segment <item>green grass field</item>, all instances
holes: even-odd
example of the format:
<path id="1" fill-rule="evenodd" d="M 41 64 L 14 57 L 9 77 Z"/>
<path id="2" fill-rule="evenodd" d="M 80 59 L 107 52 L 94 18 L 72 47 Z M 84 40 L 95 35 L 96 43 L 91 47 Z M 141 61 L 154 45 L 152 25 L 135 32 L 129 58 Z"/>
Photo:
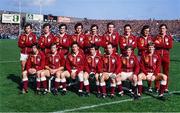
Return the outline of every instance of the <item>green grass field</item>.
<path id="1" fill-rule="evenodd" d="M 179 51 L 180 47 L 180 43 L 174 43 L 174 47 L 171 51 L 171 59 L 169 88 L 170 92 L 179 91 L 179 93 L 171 93 L 167 98 L 166 96 L 166 101 L 159 100 L 151 96 L 144 94 L 140 100 L 133 101 L 129 96 L 117 97 L 113 99 L 108 98 L 104 99 L 99 99 L 93 94 L 89 97 L 80 97 L 74 93 L 70 92 L 64 96 L 59 95 L 54 97 L 52 94 L 44 95 L 46 96 L 35 95 L 33 90 L 29 88 L 29 93 L 24 95 L 19 94 L 20 88 L 19 90 L 19 85 L 21 81 L 21 75 L 19 59 L 19 51 L 16 40 L 0 40 L 0 112 L 47 112 L 64 111 L 87 112 L 169 112 L 171 111 L 176 112 L 180 111 L 180 66 L 180 55 Z"/>

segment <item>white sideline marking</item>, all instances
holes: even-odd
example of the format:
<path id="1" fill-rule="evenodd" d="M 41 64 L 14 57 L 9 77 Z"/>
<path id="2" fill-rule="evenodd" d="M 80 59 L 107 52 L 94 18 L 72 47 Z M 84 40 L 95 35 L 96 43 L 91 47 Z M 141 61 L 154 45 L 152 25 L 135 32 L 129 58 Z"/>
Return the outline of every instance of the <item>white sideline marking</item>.
<path id="1" fill-rule="evenodd" d="M 60 112 L 61 113 L 74 111 L 86 109 L 97 107 L 108 105 L 116 104 L 130 101 L 133 101 L 133 99 L 126 99 L 118 101 L 117 101 L 105 103 L 93 105 L 81 107 L 72 109 L 68 109 L 61 111 L 54 112 L 56 113 Z M 145 96 L 147 97 L 143 97 L 140 99 L 143 99 L 152 98 L 150 97 Z"/>
<path id="2" fill-rule="evenodd" d="M 14 63 L 19 62 L 21 61 L 0 61 L 0 63 Z"/>
<path id="3" fill-rule="evenodd" d="M 68 109 L 64 110 L 55 112 L 53 113 L 59 113 L 70 112 L 80 110 L 88 109 L 102 106 L 108 105 L 117 104 L 125 102 L 134 101 L 133 99 L 123 99 L 125 100 L 116 101 L 112 102 L 104 103 L 94 105 L 79 107 L 80 108 Z M 147 99 L 152 97 L 150 96 L 144 96 L 146 97 L 142 97 L 141 100 L 143 99 Z M 180 93 L 180 91 L 173 91 L 168 94 L 179 93 Z"/>

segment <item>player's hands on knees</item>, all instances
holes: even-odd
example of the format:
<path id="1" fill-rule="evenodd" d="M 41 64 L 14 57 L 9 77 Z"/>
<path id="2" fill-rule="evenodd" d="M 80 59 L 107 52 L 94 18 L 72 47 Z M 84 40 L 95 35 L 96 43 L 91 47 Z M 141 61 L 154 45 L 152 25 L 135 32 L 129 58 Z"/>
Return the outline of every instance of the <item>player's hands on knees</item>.
<path id="1" fill-rule="evenodd" d="M 50 70 L 51 75 L 54 75 L 56 71 L 57 70 L 51 69 Z"/>
<path id="2" fill-rule="evenodd" d="M 115 79 L 116 78 L 116 74 L 114 73 L 113 72 L 110 76 L 111 79 Z"/>
<path id="3" fill-rule="evenodd" d="M 27 71 L 31 74 L 35 74 L 37 72 L 35 68 L 31 68 Z"/>

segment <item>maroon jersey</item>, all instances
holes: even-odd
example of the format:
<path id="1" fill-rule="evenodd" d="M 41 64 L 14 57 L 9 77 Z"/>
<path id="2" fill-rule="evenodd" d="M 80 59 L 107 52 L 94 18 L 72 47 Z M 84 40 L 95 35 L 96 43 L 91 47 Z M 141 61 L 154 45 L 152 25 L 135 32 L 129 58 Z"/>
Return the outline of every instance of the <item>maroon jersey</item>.
<path id="1" fill-rule="evenodd" d="M 153 42 L 153 38 L 151 36 L 145 37 L 141 36 L 143 37 L 139 37 L 137 40 L 138 54 L 140 56 L 146 52 L 147 52 L 148 48 L 148 44 L 152 42 Z"/>
<path id="2" fill-rule="evenodd" d="M 105 48 L 108 43 L 112 43 L 113 47 L 118 47 L 119 37 L 119 33 L 118 32 L 114 32 L 111 34 L 110 35 L 107 31 L 103 36 L 104 44 L 103 44 Z"/>
<path id="3" fill-rule="evenodd" d="M 135 49 L 137 45 L 136 38 L 135 36 L 131 34 L 129 37 L 127 36 L 122 35 L 124 36 L 120 36 L 119 42 L 121 53 L 124 54 L 125 52 L 125 47 L 128 46 L 132 46 L 133 51 Z"/>
<path id="4" fill-rule="evenodd" d="M 80 71 L 83 71 L 84 67 L 84 60 L 85 58 L 83 53 L 81 52 L 80 52 L 76 55 L 72 53 L 68 54 L 66 61 L 66 68 L 70 74 L 74 68 L 75 69 L 78 71 L 76 71 L 77 75 Z"/>
<path id="5" fill-rule="evenodd" d="M 31 32 L 32 33 L 26 34 L 24 33 L 20 35 L 18 41 L 18 45 L 21 49 L 21 53 L 28 54 L 30 54 L 31 50 L 33 44 L 36 43 L 36 39 L 37 39 L 35 34 Z"/>
<path id="6" fill-rule="evenodd" d="M 28 56 L 27 64 L 26 65 L 26 69 L 29 70 L 30 68 L 34 68 L 38 71 L 44 69 L 45 65 L 45 56 L 43 52 L 39 51 L 37 55 L 31 54 Z"/>
<path id="7" fill-rule="evenodd" d="M 85 61 L 86 62 L 85 65 L 85 71 L 88 73 L 94 72 L 95 73 L 100 73 L 101 71 L 99 70 L 101 70 L 103 66 L 102 57 L 99 53 L 98 55 L 98 51 L 95 56 L 89 55 L 86 56 Z"/>
<path id="8" fill-rule="evenodd" d="M 125 55 L 121 56 L 122 68 L 120 69 L 124 72 L 134 72 L 135 75 L 136 73 L 136 76 L 139 72 L 139 64 L 138 60 L 136 56 L 132 54 L 129 58 L 126 56 Z"/>
<path id="9" fill-rule="evenodd" d="M 66 34 L 62 35 L 58 34 L 56 37 L 56 40 L 59 51 L 61 51 L 65 54 L 68 54 L 69 48 L 71 45 L 71 40 L 69 35 L 65 33 Z"/>
<path id="10" fill-rule="evenodd" d="M 89 34 L 91 35 L 87 35 L 85 41 L 85 46 L 88 47 L 92 44 L 94 44 L 98 47 L 103 46 L 103 43 L 102 36 L 98 35 Z"/>
<path id="11" fill-rule="evenodd" d="M 38 44 L 45 54 L 51 53 L 50 52 L 50 48 L 52 44 L 56 42 L 56 37 L 51 33 L 47 36 L 44 35 L 46 34 L 41 35 L 39 39 Z"/>
<path id="12" fill-rule="evenodd" d="M 82 50 L 84 50 L 85 44 L 86 35 L 82 33 L 80 34 L 73 34 L 71 37 L 71 44 L 74 42 L 76 42 Z"/>
<path id="13" fill-rule="evenodd" d="M 121 67 L 120 57 L 116 54 L 114 53 L 110 55 L 105 54 L 102 59 L 103 63 L 103 68 L 102 72 L 115 73 L 116 74 L 120 73 Z"/>
<path id="14" fill-rule="evenodd" d="M 65 65 L 65 60 L 63 54 L 59 52 L 58 51 L 55 55 L 51 54 L 51 53 L 46 56 L 46 66 L 48 66 L 52 69 L 56 69 Z"/>
<path id="15" fill-rule="evenodd" d="M 161 64 L 160 59 L 158 55 L 154 53 L 153 55 L 148 54 L 150 53 L 145 53 L 141 58 L 140 63 L 141 71 L 145 74 L 147 75 L 147 73 L 154 73 L 156 76 L 160 71 L 160 66 Z"/>
<path id="16" fill-rule="evenodd" d="M 173 44 L 173 40 L 171 36 L 169 35 L 165 35 L 163 38 L 161 35 L 157 35 L 154 40 L 155 45 L 157 53 L 161 56 L 169 56 L 170 52 L 168 51 L 172 48 Z"/>

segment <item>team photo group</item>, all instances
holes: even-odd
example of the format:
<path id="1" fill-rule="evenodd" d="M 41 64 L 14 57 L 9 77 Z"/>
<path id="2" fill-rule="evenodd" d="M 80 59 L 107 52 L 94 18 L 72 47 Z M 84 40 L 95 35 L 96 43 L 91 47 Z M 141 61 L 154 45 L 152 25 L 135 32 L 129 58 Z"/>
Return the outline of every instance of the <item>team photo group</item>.
<path id="1" fill-rule="evenodd" d="M 159 25 L 159 33 L 155 36 L 151 36 L 151 26 L 145 24 L 141 29 L 141 36 L 134 36 L 132 33 L 132 29 L 130 23 L 123 26 L 124 34 L 119 34 L 114 23 L 111 22 L 107 24 L 107 30 L 103 35 L 99 35 L 98 30 L 98 26 L 95 24 L 91 25 L 89 32 L 84 32 L 82 23 L 76 23 L 74 27 L 74 34 L 67 34 L 68 26 L 63 23 L 59 25 L 59 33 L 54 35 L 51 31 L 51 24 L 47 23 L 43 24 L 42 29 L 43 32 L 39 38 L 33 32 L 32 26 L 30 23 L 26 23 L 24 27 L 24 32 L 18 37 L 18 45 L 20 49 L 20 56 L 22 75 L 22 83 L 21 85 L 22 89 L 21 94 L 28 93 L 29 78 L 34 75 L 35 79 L 35 93 L 38 95 L 45 95 L 51 92 L 54 95 L 66 95 L 70 87 L 76 91 L 79 96 L 91 96 L 92 92 L 94 92 L 98 98 L 104 98 L 108 97 L 113 98 L 116 96 L 122 96 L 126 94 L 123 87 L 124 81 L 130 81 L 130 92 L 138 98 L 142 96 L 145 84 L 148 84 L 146 89 L 150 92 L 155 90 L 160 98 L 164 97 L 164 93 L 168 92 L 168 86 L 170 63 L 170 50 L 173 45 L 173 38 L 168 32 L 168 26 L 164 24 Z M 77 83 L 73 85 L 68 85 L 71 83 Z M 138 49 L 137 55 L 135 49 Z M 49 82 L 53 82 L 49 86 Z M 92 88 L 92 83 L 95 86 Z"/>

